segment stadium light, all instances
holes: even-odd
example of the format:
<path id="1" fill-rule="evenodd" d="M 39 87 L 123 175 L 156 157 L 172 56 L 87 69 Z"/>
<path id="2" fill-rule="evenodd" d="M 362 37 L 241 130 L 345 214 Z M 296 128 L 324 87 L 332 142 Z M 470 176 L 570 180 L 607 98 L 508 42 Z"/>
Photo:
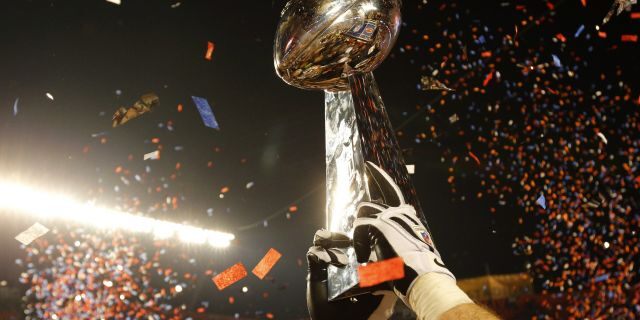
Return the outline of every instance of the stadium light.
<path id="1" fill-rule="evenodd" d="M 192 226 L 165 221 L 96 206 L 92 204 L 79 202 L 65 195 L 38 190 L 16 182 L 0 180 L 0 209 L 22 212 L 45 219 L 53 219 L 57 218 L 71 221 L 77 223 L 87 225 L 100 229 L 120 229 L 133 232 L 150 234 L 158 239 L 176 238 L 186 243 L 197 244 L 208 244 L 214 247 L 223 248 L 229 246 L 231 241 L 236 238 L 233 234 L 200 228 Z"/>

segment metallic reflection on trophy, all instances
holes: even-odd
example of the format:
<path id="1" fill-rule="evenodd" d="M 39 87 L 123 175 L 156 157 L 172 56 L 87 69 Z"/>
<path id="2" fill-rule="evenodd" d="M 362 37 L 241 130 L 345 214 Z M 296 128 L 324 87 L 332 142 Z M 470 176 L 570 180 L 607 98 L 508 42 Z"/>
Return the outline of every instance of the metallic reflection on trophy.
<path id="1" fill-rule="evenodd" d="M 370 200 L 366 181 L 364 161 L 371 161 L 389 173 L 400 187 L 407 202 L 415 207 L 419 216 L 424 218 L 381 97 L 374 79 L 372 72 L 388 55 L 397 37 L 401 21 L 400 10 L 401 0 L 291 0 L 283 9 L 274 44 L 274 62 L 277 73 L 288 84 L 305 89 L 321 89 L 325 91 L 326 166 L 327 195 L 327 229 L 351 233 L 358 202 Z M 357 263 L 352 249 L 348 249 L 351 265 L 344 268 L 329 267 L 329 300 L 347 297 L 358 293 Z"/>

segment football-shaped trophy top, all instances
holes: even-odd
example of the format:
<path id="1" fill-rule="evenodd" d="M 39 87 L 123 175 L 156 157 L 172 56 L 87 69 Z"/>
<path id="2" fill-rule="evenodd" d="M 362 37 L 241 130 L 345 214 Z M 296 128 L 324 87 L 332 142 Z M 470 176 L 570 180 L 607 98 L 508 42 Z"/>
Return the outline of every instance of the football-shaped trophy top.
<path id="1" fill-rule="evenodd" d="M 373 71 L 387 56 L 396 40 L 401 22 L 401 0 L 292 0 L 284 7 L 276 34 L 274 48 L 274 63 L 277 74 L 288 84 L 305 89 L 320 89 L 332 91 L 349 90 L 348 76 L 354 72 L 361 73 Z"/>

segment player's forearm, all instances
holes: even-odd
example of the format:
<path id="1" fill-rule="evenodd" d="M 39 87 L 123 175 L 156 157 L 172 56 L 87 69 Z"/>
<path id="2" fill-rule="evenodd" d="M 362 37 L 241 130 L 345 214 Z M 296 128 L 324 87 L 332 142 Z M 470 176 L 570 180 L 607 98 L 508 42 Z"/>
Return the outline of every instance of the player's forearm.
<path id="1" fill-rule="evenodd" d="M 445 320 L 450 319 L 467 319 L 472 320 L 479 319 L 498 319 L 498 318 L 473 302 L 456 284 L 454 279 L 447 275 L 439 273 L 428 273 L 417 278 L 410 290 L 408 297 L 408 301 L 410 306 L 418 316 L 418 319 L 423 320 L 441 319 Z"/>
<path id="2" fill-rule="evenodd" d="M 439 317 L 439 320 L 476 320 L 483 319 L 481 320 L 499 319 L 498 317 L 486 309 L 474 303 L 468 303 L 459 305 L 447 311 Z"/>

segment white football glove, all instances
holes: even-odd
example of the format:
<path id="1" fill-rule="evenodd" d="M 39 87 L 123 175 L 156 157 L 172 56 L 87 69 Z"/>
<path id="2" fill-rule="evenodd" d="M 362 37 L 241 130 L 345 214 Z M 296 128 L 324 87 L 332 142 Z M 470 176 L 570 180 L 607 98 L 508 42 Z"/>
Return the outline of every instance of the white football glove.
<path id="1" fill-rule="evenodd" d="M 406 204 L 403 196 L 399 188 L 389 175 L 371 162 L 367 162 L 368 186 L 375 186 L 377 190 L 370 190 L 371 194 L 381 198 L 370 202 L 363 202 L 358 205 L 358 217 L 354 223 L 354 246 L 359 263 L 369 262 L 374 251 L 377 261 L 384 260 L 399 256 L 404 260 L 405 268 L 405 277 L 392 282 L 394 290 L 407 305 L 407 295 L 417 277 L 424 274 L 434 272 L 445 274 L 455 279 L 452 273 L 447 269 L 435 247 L 428 231 L 418 217 L 413 206 Z"/>

